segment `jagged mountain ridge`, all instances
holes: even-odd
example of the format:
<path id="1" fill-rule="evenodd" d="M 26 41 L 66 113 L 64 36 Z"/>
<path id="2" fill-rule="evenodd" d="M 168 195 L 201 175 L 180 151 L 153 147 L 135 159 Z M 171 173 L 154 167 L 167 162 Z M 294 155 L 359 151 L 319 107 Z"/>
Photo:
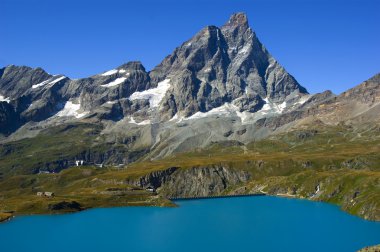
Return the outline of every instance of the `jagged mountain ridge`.
<path id="1" fill-rule="evenodd" d="M 295 79 L 285 71 L 267 51 L 250 28 L 246 16 L 241 13 L 233 15 L 223 27 L 208 26 L 178 48 L 151 71 L 147 72 L 140 62 L 130 62 L 110 71 L 87 78 L 72 80 L 67 77 L 50 75 L 40 68 L 33 69 L 26 67 L 8 66 L 0 71 L 0 88 L 2 97 L 7 100 L 12 108 L 3 108 L 2 133 L 9 134 L 17 127 L 10 128 L 5 126 L 11 117 L 18 127 L 30 121 L 36 122 L 45 120 L 55 115 L 60 115 L 60 111 L 67 109 L 61 115 L 76 117 L 92 116 L 101 119 L 117 120 L 132 115 L 140 121 L 155 122 L 166 121 L 174 117 L 188 117 L 198 112 L 206 112 L 219 107 L 226 103 L 232 103 L 239 111 L 256 112 L 269 102 L 281 103 L 290 97 L 307 94 L 306 89 L 299 85 Z M 130 99 L 135 92 L 150 90 L 145 94 L 135 95 L 137 99 Z M 156 99 L 156 104 L 152 106 L 151 99 Z"/>
<path id="2" fill-rule="evenodd" d="M 62 75 L 50 75 L 40 68 L 9 66 L 0 70 L 0 132 L 3 136 L 2 142 L 6 144 L 56 132 L 55 128 L 66 124 L 65 130 L 75 129 L 76 125 L 97 125 L 91 140 L 92 144 L 57 160 L 50 160 L 58 165 L 44 164 L 51 169 L 61 169 L 68 166 L 69 161 L 78 158 L 97 163 L 122 163 L 132 161 L 138 158 L 155 159 L 210 146 L 215 143 L 241 145 L 314 122 L 336 125 L 340 123 L 357 124 L 364 122 L 378 123 L 379 115 L 379 75 L 337 97 L 329 91 L 320 94 L 310 95 L 268 52 L 248 25 L 247 17 L 241 13 L 236 13 L 223 27 L 208 26 L 177 48 L 151 71 L 147 72 L 140 62 L 130 62 L 100 74 L 81 79 L 73 80 Z M 86 138 L 90 135 L 78 135 L 78 140 Z M 7 155 L 11 147 L 7 148 L 3 155 Z M 100 149 L 93 153 L 96 148 Z"/>

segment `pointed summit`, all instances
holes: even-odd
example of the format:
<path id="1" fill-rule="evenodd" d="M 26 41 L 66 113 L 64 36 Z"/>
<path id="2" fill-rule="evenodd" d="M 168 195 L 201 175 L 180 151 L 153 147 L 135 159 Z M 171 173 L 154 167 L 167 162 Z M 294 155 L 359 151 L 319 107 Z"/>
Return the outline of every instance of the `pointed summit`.
<path id="1" fill-rule="evenodd" d="M 239 12 L 241 13 L 236 13 L 232 15 L 228 21 L 224 26 L 225 27 L 238 27 L 238 26 L 246 29 L 247 28 L 249 27 L 248 23 L 248 19 L 245 13 Z"/>
<path id="2" fill-rule="evenodd" d="M 280 104 L 294 97 L 300 97 L 307 92 L 270 54 L 260 42 L 248 24 L 248 19 L 244 13 L 237 13 L 232 15 L 227 23 L 222 27 L 208 26 L 200 31 L 192 38 L 184 43 L 149 73 L 153 85 L 166 79 L 171 79 L 171 88 L 167 96 L 163 98 L 161 113 L 167 113 L 167 118 L 171 118 L 176 114 L 187 117 L 199 112 L 206 112 L 222 106 L 226 103 L 239 104 L 240 110 L 252 112 L 259 110 L 267 100 L 276 104 Z"/>

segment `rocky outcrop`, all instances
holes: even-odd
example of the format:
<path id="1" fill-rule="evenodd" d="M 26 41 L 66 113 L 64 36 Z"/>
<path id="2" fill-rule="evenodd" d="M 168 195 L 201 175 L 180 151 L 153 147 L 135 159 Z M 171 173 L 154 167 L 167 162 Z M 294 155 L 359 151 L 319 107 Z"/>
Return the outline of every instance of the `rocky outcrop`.
<path id="1" fill-rule="evenodd" d="M 154 172 L 140 178 L 133 180 L 127 180 L 126 183 L 145 188 L 150 186 L 156 189 L 161 194 L 169 198 L 194 197 L 201 197 L 213 195 L 220 195 L 231 186 L 248 181 L 251 177 L 250 173 L 246 171 L 232 169 L 222 165 L 211 165 L 206 167 L 180 168 L 173 167 L 166 170 Z"/>
<path id="2" fill-rule="evenodd" d="M 53 77 L 53 76 L 47 73 L 41 68 L 36 68 L 34 69 L 30 67 L 24 66 L 20 66 L 10 65 L 6 67 L 1 69 L 0 70 L 0 94 L 5 97 L 9 97 L 10 100 L 14 100 L 20 97 L 31 88 L 35 84 L 41 83 Z"/>
<path id="3" fill-rule="evenodd" d="M 12 217 L 12 213 L 6 213 L 0 212 L 0 223 L 3 222 L 10 220 Z"/>
<path id="4" fill-rule="evenodd" d="M 128 184 L 144 188 L 151 187 L 155 188 L 155 189 L 159 188 L 168 181 L 169 177 L 176 171 L 180 168 L 177 167 L 172 167 L 167 169 L 159 171 L 155 171 L 149 174 L 144 176 L 137 179 L 128 179 L 126 180 L 126 184 Z"/>
<path id="5" fill-rule="evenodd" d="M 83 210 L 83 208 L 78 202 L 74 201 L 69 202 L 65 201 L 64 201 L 48 205 L 48 209 L 51 211 L 57 211 L 72 212 L 79 211 Z"/>

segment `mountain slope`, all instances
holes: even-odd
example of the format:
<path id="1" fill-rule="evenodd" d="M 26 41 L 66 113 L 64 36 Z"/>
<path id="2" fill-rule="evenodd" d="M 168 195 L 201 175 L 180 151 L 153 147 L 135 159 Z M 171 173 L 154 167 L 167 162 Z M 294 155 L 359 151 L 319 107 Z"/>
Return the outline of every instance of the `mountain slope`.
<path id="1" fill-rule="evenodd" d="M 73 80 L 62 75 L 51 75 L 39 68 L 9 66 L 0 70 L 0 128 L 2 153 L 0 159 L 7 167 L 3 168 L 17 173 L 18 166 L 23 172 L 37 172 L 42 169 L 59 170 L 67 167 L 78 158 L 83 159 L 88 163 L 124 164 L 140 159 L 159 159 L 178 153 L 204 149 L 214 144 L 243 146 L 255 141 L 303 127 L 314 123 L 324 125 L 350 124 L 359 127 L 363 125 L 376 125 L 379 120 L 379 75 L 356 87 L 338 96 L 328 91 L 320 94 L 310 95 L 269 53 L 249 26 L 247 18 L 243 13 L 236 13 L 222 27 L 208 26 L 177 48 L 151 71 L 147 72 L 140 62 L 130 62 L 100 74 L 81 79 Z M 31 164 L 27 170 L 16 160 L 8 160 L 20 146 L 25 146 L 25 151 L 33 156 L 33 146 L 45 153 L 42 146 L 51 146 L 49 137 L 61 142 L 60 148 Z M 36 146 L 34 140 L 43 141 Z"/>
<path id="2" fill-rule="evenodd" d="M 56 116 L 65 115 L 72 118 L 65 118 L 76 121 L 73 117 L 81 118 L 86 116 L 117 121 L 125 117 L 134 123 L 134 120 L 156 123 L 167 121 L 175 116 L 179 118 L 191 116 L 198 112 L 206 112 L 222 106 L 226 103 L 231 103 L 237 111 L 257 112 L 266 104 L 280 104 L 286 101 L 298 100 L 307 92 L 267 51 L 257 38 L 255 34 L 248 26 L 248 20 L 243 13 L 233 15 L 223 27 L 208 26 L 178 48 L 149 73 L 139 62 L 130 62 L 110 71 L 84 79 L 72 80 L 64 76 L 51 76 L 39 68 L 35 69 L 24 67 L 9 66 L 1 70 L 0 87 L 0 95 L 10 104 L 11 108 L 2 108 L 4 128 L 2 134 L 8 134 L 16 129 L 5 126 L 12 116 L 17 117 L 20 125 L 30 122 L 38 122 Z"/>
<path id="3" fill-rule="evenodd" d="M 74 80 L 62 75 L 52 75 L 39 68 L 10 66 L 0 69 L 0 199 L 0 220 L 9 218 L 10 214 L 51 213 L 62 211 L 77 211 L 92 207 L 128 205 L 172 205 L 165 197 L 180 197 L 256 193 L 305 198 L 339 204 L 344 210 L 371 220 L 379 220 L 380 140 L 380 74 L 339 95 L 335 95 L 330 91 L 311 95 L 271 56 L 248 25 L 247 16 L 238 12 L 222 27 L 208 26 L 177 48 L 151 71 L 146 71 L 140 62 L 129 62 L 111 70 L 86 78 Z M 36 197 L 36 191 L 55 191 L 55 198 Z M 157 189 L 158 195 L 144 190 L 148 185 Z M 84 162 L 84 167 L 76 167 L 78 159 Z"/>
<path id="4" fill-rule="evenodd" d="M 199 111 L 205 112 L 222 105 L 227 102 L 236 105 L 240 111 L 256 112 L 263 107 L 265 98 L 280 103 L 284 101 L 293 93 L 307 94 L 306 89 L 299 85 L 295 79 L 285 71 L 267 51 L 257 38 L 255 34 L 248 26 L 248 20 L 244 14 L 239 13 L 232 16 L 228 22 L 222 27 L 209 26 L 205 28 L 192 38 L 184 43 L 170 55 L 149 74 L 153 80 L 171 79 L 172 86 L 164 100 L 166 110 L 173 116 L 178 112 L 180 116 L 189 116 Z"/>

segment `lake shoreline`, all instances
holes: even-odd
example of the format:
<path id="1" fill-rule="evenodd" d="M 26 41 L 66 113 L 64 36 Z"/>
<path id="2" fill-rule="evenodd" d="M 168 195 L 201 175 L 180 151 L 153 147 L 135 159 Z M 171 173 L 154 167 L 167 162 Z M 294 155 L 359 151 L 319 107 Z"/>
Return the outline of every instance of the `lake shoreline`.
<path id="1" fill-rule="evenodd" d="M 57 226 L 56 235 L 47 241 L 38 251 L 48 251 L 52 245 L 62 240 L 63 234 L 67 242 L 79 246 L 75 251 L 81 251 L 87 246 L 85 250 L 98 251 L 103 251 L 107 248 L 113 251 L 120 250 L 127 243 L 131 251 L 176 251 L 180 248 L 186 252 L 194 249 L 189 247 L 183 248 L 183 242 L 191 237 L 195 244 L 202 243 L 206 246 L 218 247 L 218 251 L 229 251 L 233 250 L 242 251 L 253 246 L 257 251 L 277 251 L 281 246 L 286 251 L 300 251 L 301 247 L 308 246 L 309 251 L 313 252 L 329 250 L 332 240 L 337 251 L 356 251 L 367 246 L 374 245 L 380 241 L 376 235 L 380 228 L 379 223 L 369 222 L 348 214 L 331 204 L 327 204 L 300 199 L 295 200 L 274 196 L 251 197 L 229 197 L 173 201 L 178 207 L 104 207 L 83 209 L 82 213 L 72 214 L 52 214 L 41 216 L 26 216 L 18 217 L 0 226 L 0 233 L 3 249 L 13 251 L 24 251 L 27 244 L 41 236 L 45 237 L 49 235 L 51 226 Z M 278 234 L 286 236 L 277 238 L 277 242 L 269 245 L 265 241 Z M 327 233 L 322 232 L 327 226 L 341 236 L 331 236 Z M 314 235 L 319 235 L 320 242 L 316 244 L 312 243 Z M 172 242 L 168 243 L 164 241 L 165 237 L 172 237 Z M 17 243 L 18 237 L 23 237 L 23 243 Z M 240 239 L 252 239 L 246 242 Z M 34 226 L 31 233 L 29 226 Z M 56 250 L 63 252 L 65 248 Z M 111 240 L 113 245 L 109 248 Z M 301 240 L 304 244 L 300 245 Z"/>
<path id="2" fill-rule="evenodd" d="M 242 194 L 230 195 L 215 195 L 209 196 L 187 197 L 183 197 L 169 198 L 163 197 L 166 201 L 159 204 L 141 204 L 131 205 L 133 204 L 120 205 L 116 205 L 112 204 L 108 205 L 98 205 L 87 207 L 83 207 L 79 209 L 58 211 L 53 212 L 49 211 L 44 212 L 44 211 L 36 213 L 22 213 L 18 214 L 8 213 L 0 213 L 0 224 L 9 221 L 14 218 L 18 216 L 23 216 L 46 215 L 57 215 L 77 213 L 82 212 L 87 210 L 104 208 L 127 207 L 170 207 L 180 207 L 174 202 L 179 201 L 204 200 L 209 199 L 239 198 L 250 197 L 273 197 L 293 199 L 304 200 L 314 202 L 320 202 L 333 205 L 339 207 L 339 210 L 345 213 L 359 218 L 363 220 L 374 222 L 380 222 L 380 220 L 372 220 L 364 218 L 362 216 L 354 214 L 344 210 L 341 205 L 329 202 L 323 201 L 314 200 L 309 198 L 301 197 L 297 195 L 285 194 L 271 194 L 261 191 L 257 193 Z"/>
<path id="3" fill-rule="evenodd" d="M 8 221 L 15 216 L 10 213 L 0 213 L 0 223 L 2 223 Z"/>

